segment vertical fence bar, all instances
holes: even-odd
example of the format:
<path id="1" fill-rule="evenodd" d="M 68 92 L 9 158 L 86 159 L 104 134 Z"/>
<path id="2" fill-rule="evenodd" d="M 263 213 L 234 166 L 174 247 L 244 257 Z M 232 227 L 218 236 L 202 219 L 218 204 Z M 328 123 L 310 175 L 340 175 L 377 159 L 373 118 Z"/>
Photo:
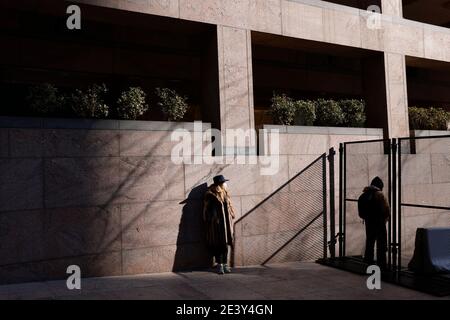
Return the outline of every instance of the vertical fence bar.
<path id="1" fill-rule="evenodd" d="M 323 253 L 323 258 L 326 259 L 327 257 L 328 246 L 327 227 L 327 186 L 326 171 L 326 167 L 327 161 L 326 154 L 324 154 L 322 158 L 322 175 L 323 197 L 323 230 L 324 234 Z"/>
<path id="2" fill-rule="evenodd" d="M 339 257 L 343 257 L 343 253 L 342 249 L 343 247 L 342 240 L 343 242 L 342 236 L 342 232 L 343 232 L 342 228 L 343 212 L 343 179 L 344 181 L 343 174 L 343 165 L 344 159 L 343 161 L 344 150 L 343 145 L 344 144 L 340 143 L 339 150 L 339 231 L 338 237 L 339 245 Z"/>
<path id="3" fill-rule="evenodd" d="M 402 234 L 401 229 L 402 231 L 402 218 L 401 214 L 402 210 L 401 211 L 402 203 L 402 195 L 401 197 L 402 189 L 402 168 L 401 163 L 402 143 L 403 139 L 399 139 L 398 142 L 398 152 L 397 150 L 398 156 L 398 196 L 397 201 L 398 205 L 397 209 L 398 221 L 398 270 L 401 271 L 402 264 L 401 259 L 401 245 L 402 237 L 401 239 Z M 409 140 L 410 142 L 411 144 L 411 140 Z"/>
<path id="4" fill-rule="evenodd" d="M 342 255 L 345 256 L 346 254 L 346 207 L 347 191 L 346 193 L 347 188 L 346 173 L 347 173 L 346 158 L 346 153 L 347 147 L 346 149 L 346 145 L 344 142 L 343 163 L 344 180 L 343 183 L 343 202 L 342 207 L 343 205 L 342 214 L 342 221 L 343 225 L 342 232 Z"/>
<path id="5" fill-rule="evenodd" d="M 330 194 L 329 192 L 330 200 L 330 241 L 329 245 L 331 258 L 335 258 L 335 246 L 336 242 L 335 225 L 335 172 L 334 168 L 335 160 L 334 162 L 336 152 L 334 148 L 330 148 L 329 153 L 328 159 L 329 167 L 329 186 Z"/>
<path id="6" fill-rule="evenodd" d="M 387 143 L 389 147 L 384 149 L 387 150 L 388 154 L 388 193 L 390 212 L 389 211 L 390 218 L 388 222 L 388 267 L 391 271 L 392 263 L 391 257 L 392 251 L 391 245 L 392 239 L 391 219 L 392 215 L 392 178 L 393 180 L 392 171 L 392 156 L 391 140 L 389 140 L 385 142 Z"/>
<path id="7" fill-rule="evenodd" d="M 396 162 L 397 158 L 397 140 L 394 138 L 392 141 L 392 167 L 393 173 L 392 204 L 393 202 L 392 209 L 392 236 L 393 244 L 392 253 L 392 260 L 393 264 L 392 267 L 394 271 L 397 266 L 397 227 L 397 170 L 397 166 Z"/>

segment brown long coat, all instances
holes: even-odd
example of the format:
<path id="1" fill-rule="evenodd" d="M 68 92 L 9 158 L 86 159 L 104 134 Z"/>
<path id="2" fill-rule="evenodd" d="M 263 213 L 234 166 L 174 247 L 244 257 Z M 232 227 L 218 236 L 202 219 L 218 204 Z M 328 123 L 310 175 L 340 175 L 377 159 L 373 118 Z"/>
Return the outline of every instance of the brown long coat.
<path id="1" fill-rule="evenodd" d="M 234 227 L 233 220 L 235 217 L 234 212 L 229 195 L 227 193 L 221 194 L 219 188 L 214 185 L 210 186 L 205 194 L 203 210 L 203 219 L 205 224 L 206 242 L 208 246 L 214 248 L 221 247 L 225 245 L 233 245 L 233 239 Z"/>

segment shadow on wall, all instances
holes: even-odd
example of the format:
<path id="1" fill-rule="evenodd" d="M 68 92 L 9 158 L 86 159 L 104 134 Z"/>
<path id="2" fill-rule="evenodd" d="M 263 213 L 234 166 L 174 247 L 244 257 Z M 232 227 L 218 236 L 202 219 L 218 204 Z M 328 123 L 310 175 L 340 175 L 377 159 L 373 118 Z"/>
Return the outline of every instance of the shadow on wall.
<path id="1" fill-rule="evenodd" d="M 177 271 L 198 268 L 210 267 L 212 264 L 212 258 L 208 252 L 204 236 L 204 227 L 202 215 L 203 209 L 203 197 L 207 189 L 207 183 L 204 183 L 192 189 L 186 199 L 179 204 L 184 204 L 181 215 L 177 240 L 177 246 L 172 271 Z"/>
<path id="2" fill-rule="evenodd" d="M 165 192 L 178 183 L 183 168 L 171 165 L 165 157 L 156 156 L 165 140 L 149 132 L 78 129 L 7 129 L 11 151 L 0 164 L 0 178 L 6 191 L 0 194 L 0 284 L 33 281 L 40 281 L 67 278 L 66 269 L 68 265 L 77 265 L 81 268 L 83 277 L 109 276 L 169 271 L 172 266 L 174 250 L 178 253 L 173 267 L 191 266 L 208 260 L 200 232 L 201 203 L 200 186 L 191 192 L 182 211 L 172 212 L 180 207 L 177 200 L 161 201 L 169 197 Z M 176 214 L 181 220 L 177 244 L 178 249 L 173 247 L 172 226 L 167 226 L 167 221 L 173 219 Z M 155 182 L 161 188 L 154 188 Z M 179 195 L 185 194 L 180 188 Z M 182 257 L 188 260 L 183 264 Z"/>
<path id="3" fill-rule="evenodd" d="M 324 209 L 324 191 L 325 183 L 323 170 L 326 159 L 324 154 L 314 161 L 235 222 L 235 250 L 233 254 L 233 265 L 237 266 L 264 265 L 270 263 L 278 263 L 296 261 L 313 261 L 322 257 L 324 253 L 324 221 L 323 217 Z"/>

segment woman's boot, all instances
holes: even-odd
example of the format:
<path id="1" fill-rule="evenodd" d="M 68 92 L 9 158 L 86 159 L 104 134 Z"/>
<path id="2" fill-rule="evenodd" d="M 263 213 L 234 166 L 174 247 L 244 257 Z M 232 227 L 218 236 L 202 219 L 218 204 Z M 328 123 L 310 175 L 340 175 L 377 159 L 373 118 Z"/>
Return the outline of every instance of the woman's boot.
<path id="1" fill-rule="evenodd" d="M 231 273 L 231 268 L 226 264 L 224 264 L 224 272 L 227 273 Z"/>

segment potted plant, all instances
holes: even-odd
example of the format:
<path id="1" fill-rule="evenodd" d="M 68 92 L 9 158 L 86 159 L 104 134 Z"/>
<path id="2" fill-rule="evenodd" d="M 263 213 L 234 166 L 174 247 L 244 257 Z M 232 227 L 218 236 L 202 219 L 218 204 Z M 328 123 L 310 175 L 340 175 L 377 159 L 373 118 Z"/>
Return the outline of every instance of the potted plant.
<path id="1" fill-rule="evenodd" d="M 294 120 L 296 112 L 296 105 L 292 99 L 285 94 L 277 95 L 279 94 L 274 94 L 272 98 L 271 111 L 272 117 L 275 123 L 281 125 L 291 125 Z"/>
<path id="2" fill-rule="evenodd" d="M 146 95 L 144 91 L 139 87 L 131 87 L 127 90 L 122 92 L 120 96 L 117 101 L 116 110 L 117 115 L 120 119 L 135 120 L 146 112 L 148 111 L 149 107 L 146 103 Z"/>
<path id="3" fill-rule="evenodd" d="M 364 127 L 366 120 L 365 109 L 365 105 L 363 100 L 351 99 L 347 99 L 345 100 L 339 100 L 339 104 L 344 116 L 344 120 L 343 125 L 347 127 Z"/>
<path id="4" fill-rule="evenodd" d="M 31 111 L 34 115 L 53 116 L 60 115 L 64 113 L 64 109 L 65 101 L 64 96 L 60 94 L 58 90 L 54 85 L 47 83 L 43 83 L 29 88 L 29 92 L 27 96 L 26 95 L 26 100 Z"/>
<path id="5" fill-rule="evenodd" d="M 305 126 L 312 126 L 314 123 L 316 119 L 316 115 L 315 106 L 314 102 L 310 100 L 297 100 L 299 101 L 295 101 L 296 110 L 295 119 L 295 123 L 296 125 Z"/>
<path id="6" fill-rule="evenodd" d="M 109 114 L 109 106 L 104 103 L 104 98 L 108 92 L 107 88 L 105 84 L 100 85 L 94 84 L 84 91 L 77 89 L 75 91 L 70 98 L 70 104 L 71 108 L 75 114 L 80 117 L 87 118 L 106 118 Z"/>
<path id="7" fill-rule="evenodd" d="M 340 106 L 335 100 L 329 99 L 318 99 L 316 102 L 316 125 L 321 126 L 339 126 L 343 124 L 344 120 L 344 115 Z"/>
<path id="8" fill-rule="evenodd" d="M 187 97 L 179 95 L 175 90 L 167 88 L 156 88 L 156 94 L 159 100 L 157 104 L 165 115 L 169 121 L 178 121 L 184 118 L 185 115 L 189 108 L 187 101 Z"/>

